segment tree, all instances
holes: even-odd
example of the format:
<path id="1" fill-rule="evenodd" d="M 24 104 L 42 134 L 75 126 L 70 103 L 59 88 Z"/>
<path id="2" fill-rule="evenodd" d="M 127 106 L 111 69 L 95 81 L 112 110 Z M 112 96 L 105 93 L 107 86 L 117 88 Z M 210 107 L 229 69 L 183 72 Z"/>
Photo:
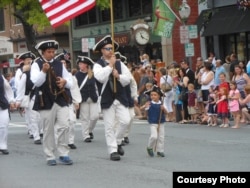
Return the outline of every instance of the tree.
<path id="1" fill-rule="evenodd" d="M 35 34 L 34 25 L 38 27 L 38 30 L 43 30 L 45 26 L 50 26 L 50 24 L 45 14 L 42 9 L 38 0 L 1 0 L 0 8 L 3 7 L 3 8 L 8 5 L 11 7 L 9 14 L 11 14 L 15 17 L 18 18 L 23 26 L 24 33 L 28 50 L 32 51 L 32 52 L 36 53 L 36 51 L 34 48 L 36 44 L 36 38 Z M 108 8 L 109 8 L 109 4 L 110 0 L 97 0 L 96 2 L 98 7 L 103 8 L 101 9 Z"/>

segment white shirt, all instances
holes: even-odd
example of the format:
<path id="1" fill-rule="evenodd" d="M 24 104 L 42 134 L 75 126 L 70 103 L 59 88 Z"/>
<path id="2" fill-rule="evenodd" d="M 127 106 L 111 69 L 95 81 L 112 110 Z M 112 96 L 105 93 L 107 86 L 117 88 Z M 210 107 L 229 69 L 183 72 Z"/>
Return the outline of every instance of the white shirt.
<path id="1" fill-rule="evenodd" d="M 113 70 L 114 69 L 109 66 L 102 67 L 100 64 L 96 63 L 95 63 L 93 67 L 93 70 L 95 78 L 101 83 L 103 84 L 107 82 L 109 80 L 109 76 Z M 121 67 L 121 74 L 119 76 L 119 81 L 123 87 L 129 84 L 130 84 L 131 73 L 130 72 L 126 65 L 125 65 L 121 62 L 120 61 Z"/>
<path id="2" fill-rule="evenodd" d="M 30 78 L 32 82 L 33 82 L 36 87 L 40 87 L 46 80 L 46 73 L 43 72 L 38 65 L 36 61 L 35 60 L 31 67 L 31 74 Z M 73 83 L 72 78 L 67 70 L 63 65 L 62 68 L 63 66 L 62 78 L 66 80 L 66 83 L 64 87 L 70 89 L 72 87 Z"/>

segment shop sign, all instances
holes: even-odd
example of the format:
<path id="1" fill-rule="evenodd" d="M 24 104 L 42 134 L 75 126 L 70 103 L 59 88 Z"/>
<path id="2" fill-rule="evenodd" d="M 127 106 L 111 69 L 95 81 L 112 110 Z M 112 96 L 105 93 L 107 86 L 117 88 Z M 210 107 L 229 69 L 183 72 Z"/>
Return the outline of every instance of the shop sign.
<path id="1" fill-rule="evenodd" d="M 119 45 L 120 46 L 125 46 L 129 44 L 130 39 L 128 34 L 118 34 L 120 35 L 116 35 L 115 34 L 114 39 Z M 97 37 L 96 40 L 97 41 L 101 40 L 104 36 L 102 37 Z"/>

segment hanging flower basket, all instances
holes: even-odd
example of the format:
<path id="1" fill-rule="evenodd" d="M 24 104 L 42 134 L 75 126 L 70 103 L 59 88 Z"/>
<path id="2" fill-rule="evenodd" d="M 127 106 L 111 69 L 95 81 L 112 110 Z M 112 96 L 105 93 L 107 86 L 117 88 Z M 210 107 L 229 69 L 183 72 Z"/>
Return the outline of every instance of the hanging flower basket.
<path id="1" fill-rule="evenodd" d="M 250 9 L 250 0 L 237 0 L 237 4 L 239 9 L 241 9 L 245 10 Z"/>

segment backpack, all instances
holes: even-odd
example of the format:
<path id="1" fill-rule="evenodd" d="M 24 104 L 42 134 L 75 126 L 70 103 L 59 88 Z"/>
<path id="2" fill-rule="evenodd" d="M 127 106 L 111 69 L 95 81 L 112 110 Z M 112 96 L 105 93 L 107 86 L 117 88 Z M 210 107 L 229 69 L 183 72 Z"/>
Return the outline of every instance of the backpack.
<path id="1" fill-rule="evenodd" d="M 161 85 L 161 89 L 163 92 L 167 92 L 171 90 L 172 90 L 172 88 L 171 83 L 170 85 L 167 81 L 168 75 L 166 75 L 166 78 L 163 77 L 164 81 L 165 80 L 165 84 L 163 84 Z"/>

